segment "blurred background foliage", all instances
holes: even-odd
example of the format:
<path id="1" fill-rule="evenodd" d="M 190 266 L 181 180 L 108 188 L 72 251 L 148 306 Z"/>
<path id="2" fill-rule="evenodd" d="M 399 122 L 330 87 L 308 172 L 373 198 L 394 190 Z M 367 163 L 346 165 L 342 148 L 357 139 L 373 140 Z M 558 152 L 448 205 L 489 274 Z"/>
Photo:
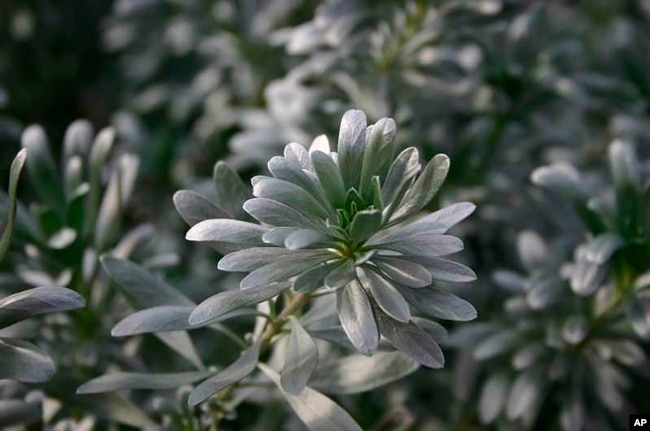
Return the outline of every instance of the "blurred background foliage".
<path id="1" fill-rule="evenodd" d="M 10 0 L 0 3 L 0 177 L 6 180 L 24 128 L 38 122 L 48 134 L 53 159 L 67 163 L 64 147 L 67 125 L 83 117 L 96 129 L 115 127 L 118 156 L 139 158 L 138 179 L 121 219 L 121 230 L 95 253 L 119 246 L 118 237 L 147 222 L 148 249 L 140 258 L 196 302 L 235 283 L 215 270 L 216 252 L 184 242 L 185 225 L 174 211 L 171 195 L 180 187 L 212 195 L 212 169 L 217 160 L 227 160 L 245 178 L 266 171 L 265 162 L 292 140 L 306 146 L 321 132 L 334 139 L 342 113 L 349 108 L 364 109 L 371 123 L 387 115 L 398 122 L 398 145 L 418 147 L 426 160 L 442 151 L 452 158 L 450 175 L 436 205 L 470 199 L 479 209 L 458 234 L 467 242 L 463 258 L 480 275 L 477 282 L 456 289 L 480 309 L 477 323 L 451 336 L 456 353 L 443 371 L 422 370 L 385 390 L 344 399 L 343 404 L 363 426 L 373 429 L 464 430 L 593 430 L 624 429 L 628 411 L 649 411 L 647 338 L 650 334 L 649 254 L 650 100 L 650 6 L 649 0 L 526 1 L 490 0 L 395 0 L 391 1 L 213 0 Z M 90 352 L 81 366 L 60 344 L 49 351 L 66 375 L 88 379 L 117 364 L 104 351 L 110 342 L 83 344 Z M 33 265 L 35 253 L 44 261 L 40 269 L 58 280 L 68 267 L 81 274 L 84 244 L 53 264 L 47 252 L 28 247 L 13 258 Z M 122 317 L 120 299 L 72 319 L 93 321 L 93 336 L 108 338 L 111 326 Z M 282 422 L 270 409 L 247 405 L 228 429 L 268 429 Z M 139 345 L 114 347 L 123 354 L 174 365 L 178 359 L 158 341 L 145 337 Z M 198 334 L 197 347 L 206 363 L 227 364 L 234 354 L 223 347 L 223 336 Z M 182 405 L 180 394 L 133 397 L 148 413 L 166 411 L 162 404 Z M 49 198 L 22 182 L 18 196 L 27 203 Z M 76 407 L 58 417 L 82 421 L 86 414 Z M 93 281 L 109 290 L 107 277 L 93 273 Z M 103 176 L 119 175 L 115 162 L 109 162 Z M 16 291 L 15 280 L 0 285 L 3 294 Z M 54 391 L 49 395 L 60 402 L 73 395 Z M 586 362 L 583 376 L 567 371 Z M 14 388 L 5 393 L 22 396 L 27 390 Z M 46 233 L 54 234 L 67 225 L 57 224 Z M 596 264 L 587 250 L 600 250 Z M 250 408 L 259 420 L 244 419 Z M 620 298 L 608 305 L 606 292 Z M 509 407 L 508 397 L 525 400 Z M 597 400 L 603 390 L 617 394 Z M 3 273 L 15 268 L 3 261 Z M 555 384 L 544 384 L 547 371 Z M 73 344 L 75 336 L 61 332 Z"/>

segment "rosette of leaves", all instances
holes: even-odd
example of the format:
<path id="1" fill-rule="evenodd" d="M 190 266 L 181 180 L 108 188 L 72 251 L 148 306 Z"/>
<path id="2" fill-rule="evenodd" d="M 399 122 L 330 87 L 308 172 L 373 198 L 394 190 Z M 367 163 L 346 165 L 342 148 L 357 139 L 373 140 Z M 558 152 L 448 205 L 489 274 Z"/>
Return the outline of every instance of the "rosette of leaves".
<path id="1" fill-rule="evenodd" d="M 584 242 L 576 248 L 571 274 L 571 288 L 578 295 L 589 296 L 597 292 L 597 300 L 617 311 L 623 303 L 632 325 L 639 336 L 646 338 L 650 335 L 650 311 L 644 291 L 645 282 L 650 266 L 650 182 L 641 161 L 637 157 L 634 146 L 628 142 L 616 140 L 609 147 L 608 155 L 610 179 L 595 178 L 582 174 L 570 164 L 563 163 L 542 167 L 532 173 L 532 182 L 561 197 L 574 208 L 589 233 Z"/>
<path id="2" fill-rule="evenodd" d="M 15 200 L 15 183 L 10 184 L 10 198 L 3 198 L 1 210 L 7 209 L 8 219 L 13 228 L 13 238 L 3 240 L 1 249 L 6 258 L 0 263 L 1 278 L 0 291 L 7 295 L 7 307 L 19 307 L 10 315 L 17 317 L 22 305 L 56 309 L 75 299 L 87 302 L 87 307 L 65 315 L 45 316 L 37 322 L 33 319 L 20 323 L 19 332 L 40 339 L 43 346 L 55 359 L 59 371 L 43 387 L 46 402 L 56 405 L 43 420 L 51 426 L 77 415 L 76 410 L 81 408 L 89 414 L 83 418 L 95 423 L 94 415 L 134 426 L 148 423 L 145 415 L 122 397 L 112 394 L 90 400 L 74 396 L 73 389 L 88 376 L 103 372 L 109 365 L 133 360 L 127 352 L 137 346 L 128 347 L 104 335 L 124 313 L 129 304 L 136 308 L 145 308 L 153 298 L 140 302 L 128 294 L 120 295 L 98 269 L 98 255 L 108 252 L 124 258 L 133 257 L 152 269 L 169 264 L 170 256 L 158 254 L 151 246 L 154 233 L 151 226 L 138 226 L 121 237 L 123 215 L 134 187 L 138 169 L 138 158 L 131 154 L 111 155 L 114 133 L 110 128 L 101 130 L 96 136 L 90 124 L 83 119 L 70 124 L 65 134 L 60 169 L 53 158 L 44 130 L 36 125 L 27 127 L 22 135 L 22 145 L 28 154 L 24 164 L 29 177 L 28 190 L 31 201 L 28 207 Z M 188 356 L 193 353 L 181 334 L 162 340 Z M 66 294 L 57 301 L 57 292 Z"/>
<path id="3" fill-rule="evenodd" d="M 13 325 L 35 316 L 77 309 L 84 306 L 84 300 L 78 293 L 62 287 L 50 285 L 25 290 L 3 297 L 0 302 L 0 379 L 11 379 L 26 383 L 40 383 L 49 379 L 55 371 L 55 364 L 48 355 L 34 344 L 20 338 L 20 330 L 15 330 Z M 10 244 L 16 216 L 18 182 L 27 157 L 27 150 L 23 149 L 18 154 L 11 165 L 8 192 L 8 204 L 2 237 L 0 239 L 0 262 L 4 259 Z M 0 425 L 4 427 L 18 424 L 35 422 L 41 419 L 42 413 L 40 405 L 29 397 L 23 399 L 0 399 Z"/>
<path id="4" fill-rule="evenodd" d="M 476 277 L 468 267 L 440 258 L 462 250 L 462 242 L 457 238 L 446 234 L 451 227 L 472 213 L 475 207 L 470 203 L 455 204 L 415 221 L 411 220 L 434 196 L 444 181 L 449 167 L 449 159 L 444 155 L 436 155 L 422 170 L 417 150 L 411 146 L 398 154 L 393 143 L 396 128 L 393 119 L 383 119 L 368 127 L 364 112 L 352 110 L 345 113 L 341 122 L 337 152 L 331 153 L 326 136 L 318 137 L 310 152 L 295 143 L 285 147 L 285 155 L 271 159 L 268 166 L 272 176 L 258 176 L 252 179 L 254 197 L 243 204 L 243 209 L 257 220 L 259 224 L 222 218 L 205 220 L 195 225 L 187 234 L 188 240 L 236 244 L 244 249 L 225 256 L 219 263 L 220 270 L 235 272 L 250 272 L 240 283 L 241 293 L 289 282 L 299 301 L 306 301 L 312 293 L 337 295 L 339 316 L 342 326 L 350 341 L 359 352 L 368 355 L 377 351 L 381 333 L 397 347 L 427 366 L 438 369 L 444 363 L 439 349 L 411 319 L 411 307 L 439 318 L 470 320 L 477 316 L 472 306 L 454 295 L 431 286 L 434 281 L 471 281 Z M 198 323 L 212 319 L 208 301 L 194 313 L 191 322 Z"/>
<path id="5" fill-rule="evenodd" d="M 518 237 L 519 254 L 525 273 L 503 270 L 494 272 L 493 280 L 507 295 L 500 313 L 487 321 L 462 328 L 452 335 L 451 344 L 461 346 L 471 352 L 479 378 L 476 382 L 478 414 L 476 421 L 496 429 L 543 429 L 569 431 L 623 429 L 622 410 L 631 406 L 633 399 L 626 399 L 627 391 L 632 387 L 634 372 L 646 359 L 637 335 L 630 329 L 620 329 L 621 310 L 605 309 L 599 304 L 577 295 L 570 289 L 565 259 L 570 257 L 572 244 L 561 241 L 547 244 L 536 233 L 528 231 Z"/>
<path id="6" fill-rule="evenodd" d="M 349 111 L 343 116 L 337 153 L 331 153 L 326 136 L 317 138 L 310 152 L 298 144 L 288 144 L 284 157 L 273 158 L 268 164 L 273 177 L 254 177 L 252 194 L 234 171 L 221 162 L 215 166 L 216 200 L 191 191 L 180 191 L 173 197 L 178 211 L 191 226 L 187 239 L 206 242 L 225 255 L 218 266 L 224 271 L 249 272 L 237 289 L 220 292 L 194 307 L 186 302 L 171 302 L 135 313 L 116 325 L 112 334 L 121 336 L 208 327 L 223 332 L 244 351 L 237 361 L 220 370 L 208 369 L 210 375 L 190 392 L 186 402 L 199 408 L 192 420 L 213 425 L 232 414 L 234 408 L 260 390 L 265 375 L 274 382 L 303 423 L 311 430 L 361 429 L 349 414 L 324 394 L 350 394 L 369 390 L 412 373 L 420 364 L 433 368 L 442 368 L 444 361 L 439 345 L 447 333 L 439 323 L 415 315 L 419 312 L 442 319 L 468 321 L 477 315 L 472 305 L 433 284 L 434 281 L 463 282 L 476 278 L 470 268 L 440 257 L 461 250 L 461 241 L 445 233 L 474 210 L 472 203 L 459 203 L 413 221 L 443 183 L 450 161 L 440 154 L 422 169 L 416 149 L 410 148 L 398 153 L 394 145 L 395 123 L 388 118 L 368 127 L 362 111 Z M 81 392 L 100 392 L 131 388 L 150 389 L 159 379 L 164 386 L 184 383 L 168 376 L 117 373 L 100 377 L 81 387 Z M 144 284 L 127 275 L 142 271 L 125 262 L 106 257 L 103 264 L 111 276 L 136 290 Z M 243 338 L 222 325 L 224 320 L 256 315 L 256 325 L 251 334 Z M 342 356 L 319 348 L 318 338 L 362 353 Z M 201 378 L 196 373 L 182 376 L 187 384 Z"/>

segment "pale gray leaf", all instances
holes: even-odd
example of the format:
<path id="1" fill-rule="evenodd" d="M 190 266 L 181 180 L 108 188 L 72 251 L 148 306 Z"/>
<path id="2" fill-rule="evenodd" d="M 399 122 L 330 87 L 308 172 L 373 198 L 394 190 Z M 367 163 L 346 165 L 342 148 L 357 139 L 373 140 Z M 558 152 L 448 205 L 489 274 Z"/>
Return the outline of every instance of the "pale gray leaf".
<path id="1" fill-rule="evenodd" d="M 382 335 L 396 348 L 409 356 L 422 365 L 431 368 L 442 368 L 445 362 L 443 354 L 438 344 L 421 328 L 412 322 L 404 323 L 395 320 L 381 313 L 377 313 L 377 321 Z"/>
<path id="2" fill-rule="evenodd" d="M 365 142 L 365 138 L 367 122 L 365 114 L 359 110 L 347 110 L 342 117 L 339 133 L 337 150 L 338 156 L 338 162 L 341 173 L 346 189 L 349 189 L 353 187 L 358 188 L 361 173 L 363 164 L 363 160 L 366 147 Z"/>
<path id="3" fill-rule="evenodd" d="M 371 270 L 363 268 L 357 268 L 357 272 L 359 276 L 359 280 L 364 288 L 368 290 L 381 309 L 390 316 L 397 320 L 405 323 L 409 321 L 411 317 L 409 306 L 405 299 L 395 287 L 388 280 Z"/>
<path id="4" fill-rule="evenodd" d="M 424 267 L 416 263 L 400 258 L 376 257 L 371 260 L 384 274 L 398 283 L 404 285 L 411 287 L 423 287 L 431 285 L 432 281 L 431 273 Z"/>
<path id="5" fill-rule="evenodd" d="M 187 190 L 180 190 L 175 193 L 173 197 L 174 204 L 177 211 L 183 219 L 188 225 L 192 226 L 204 220 L 211 219 L 219 219 L 228 218 L 229 214 L 217 207 L 204 196 L 193 191 Z"/>
<path id="6" fill-rule="evenodd" d="M 54 374 L 55 368 L 54 364 L 51 358 L 31 343 L 22 340 L 7 338 L 0 338 L 0 379 L 11 379 L 29 383 L 37 383 L 46 381 Z"/>
<path id="7" fill-rule="evenodd" d="M 266 227 L 256 224 L 243 221 L 227 219 L 211 219 L 201 221 L 192 227 L 186 234 L 186 239 L 190 241 L 208 242 L 225 242 L 248 246 L 258 246 L 265 245 L 261 237 L 269 230 Z"/>
<path id="8" fill-rule="evenodd" d="M 365 355 L 370 355 L 377 349 L 379 342 L 379 332 L 373 311 L 369 300 L 365 292 L 356 280 L 351 282 L 343 288 L 337 291 L 337 306 L 340 322 L 345 332 L 352 343 L 359 352 Z"/>
<path id="9" fill-rule="evenodd" d="M 258 364 L 259 368 L 280 388 L 287 401 L 296 414 L 310 431 L 362 431 L 361 427 L 352 418 L 345 410 L 324 395 L 307 386 L 299 395 L 293 395 L 282 390 L 280 377 L 274 370 L 263 364 Z"/>
<path id="10" fill-rule="evenodd" d="M 294 395 L 298 395 L 305 387 L 318 363 L 318 351 L 316 345 L 310 336 L 295 317 L 291 315 L 290 319 L 291 329 L 291 333 L 288 345 L 288 349 L 284 359 L 284 365 L 281 374 L 281 384 L 283 389 L 288 393 Z"/>
<path id="11" fill-rule="evenodd" d="M 399 352 L 377 352 L 370 356 L 356 354 L 340 358 L 319 366 L 311 377 L 311 386 L 325 393 L 338 395 L 343 394 L 354 394 L 369 391 L 403 378 L 419 369 L 419 363 L 403 353 Z"/>
<path id="12" fill-rule="evenodd" d="M 169 373 L 142 373 L 118 372 L 101 376 L 91 380 L 77 388 L 77 394 L 92 394 L 132 389 L 149 390 L 161 390 L 172 389 L 204 379 L 210 376 L 214 372 L 210 371 L 193 371 L 189 372 Z"/>
<path id="13" fill-rule="evenodd" d="M 110 334 L 115 337 L 120 337 L 148 333 L 178 331 L 190 328 L 189 317 L 195 308 L 192 306 L 159 306 L 142 310 L 134 313 L 128 316 L 116 324 Z"/>
<path id="14" fill-rule="evenodd" d="M 468 302 L 451 293 L 433 288 L 414 289 L 397 286 L 399 290 L 410 305 L 416 308 L 422 312 L 433 317 L 447 320 L 464 321 L 469 321 L 477 318 L 477 313 L 474 307 Z"/>
<path id="15" fill-rule="evenodd" d="M 276 283 L 270 285 L 244 291 L 238 290 L 230 290 L 219 293 L 208 298 L 199 304 L 190 315 L 189 320 L 190 324 L 194 326 L 207 324 L 211 322 L 216 321 L 231 312 L 240 308 L 253 305 L 267 300 L 276 296 L 291 286 L 286 283 Z"/>
<path id="16" fill-rule="evenodd" d="M 0 328 L 6 327 L 14 323 L 36 315 L 65 311 L 80 308 L 85 305 L 84 299 L 77 293 L 69 289 L 58 287 L 38 287 L 14 294 L 0 300 Z"/>
<path id="17" fill-rule="evenodd" d="M 261 342 L 257 342 L 244 351 L 242 355 L 233 363 L 212 377 L 198 385 L 190 394 L 188 401 L 189 406 L 195 406 L 229 386 L 243 379 L 253 372 L 258 362 Z"/>

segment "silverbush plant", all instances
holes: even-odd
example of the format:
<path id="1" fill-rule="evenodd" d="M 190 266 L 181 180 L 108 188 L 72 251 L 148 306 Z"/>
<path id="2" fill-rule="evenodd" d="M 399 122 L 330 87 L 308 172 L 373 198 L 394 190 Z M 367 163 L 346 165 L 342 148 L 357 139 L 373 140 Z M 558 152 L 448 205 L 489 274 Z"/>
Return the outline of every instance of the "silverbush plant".
<path id="1" fill-rule="evenodd" d="M 633 408 L 635 400 L 627 395 L 634 377 L 648 360 L 642 344 L 650 335 L 648 299 L 650 268 L 650 210 L 647 199 L 650 183 L 632 144 L 617 139 L 608 148 L 609 179 L 598 177 L 595 182 L 566 162 L 538 168 L 532 174 L 532 182 L 566 201 L 585 226 L 581 235 L 566 233 L 549 244 L 533 231 L 523 231 L 518 238 L 519 258 L 526 274 L 500 269 L 493 274 L 494 283 L 507 292 L 502 312 L 486 321 L 459 329 L 452 337 L 451 344 L 469 349 L 486 377 L 480 384 L 480 394 L 477 399 L 479 422 L 485 425 L 493 424 L 509 429 L 536 429 L 540 424 L 565 431 L 623 429 L 627 417 L 622 412 Z M 553 410 L 559 413 L 545 419 L 544 412 Z"/>
<path id="2" fill-rule="evenodd" d="M 442 186 L 449 167 L 449 158 L 439 154 L 422 168 L 417 150 L 411 147 L 399 152 L 394 144 L 396 123 L 388 117 L 368 126 L 363 112 L 353 109 L 343 114 L 336 152 L 332 152 L 326 135 L 317 137 L 309 150 L 295 143 L 286 145 L 284 155 L 272 158 L 268 165 L 271 176 L 254 176 L 252 193 L 228 166 L 219 162 L 215 168 L 217 203 L 190 191 L 177 192 L 174 201 L 179 212 L 192 227 L 187 234 L 188 240 L 206 242 L 226 254 L 219 262 L 219 270 L 248 273 L 236 289 L 220 292 L 195 306 L 181 294 L 129 262 L 105 256 L 103 266 L 115 281 L 144 296 L 146 289 L 157 289 L 160 305 L 129 316 L 113 329 L 113 335 L 121 336 L 215 325 L 245 350 L 235 362 L 205 379 L 205 369 L 183 374 L 142 375 L 125 373 L 105 375 L 79 388 L 82 393 L 132 388 L 170 387 L 203 379 L 187 396 L 191 407 L 207 401 L 217 407 L 205 411 L 208 422 L 220 420 L 229 400 L 261 378 L 254 373 L 258 369 L 276 384 L 299 418 L 310 430 L 361 429 L 348 413 L 310 385 L 310 381 L 332 393 L 352 393 L 367 390 L 412 373 L 419 365 L 440 369 L 445 363 L 439 344 L 445 333 L 443 326 L 427 318 L 466 321 L 476 318 L 476 310 L 467 302 L 436 285 L 440 282 L 467 282 L 477 278 L 469 267 L 440 257 L 462 250 L 462 241 L 446 232 L 473 212 L 476 207 L 468 202 L 451 205 L 423 217 L 420 213 Z M 220 321 L 252 313 L 259 316 L 255 330 L 244 339 L 224 328 Z M 319 338 L 362 353 L 339 357 L 337 362 L 320 362 Z M 321 366 L 325 366 L 332 381 L 324 381 Z M 269 349 L 274 353 L 268 362 L 264 360 Z M 249 308 L 262 303 L 256 311 Z"/>
<path id="3" fill-rule="evenodd" d="M 123 314 L 126 306 L 144 307 L 141 303 L 117 294 L 99 268 L 98 256 L 104 253 L 133 258 L 148 266 L 164 265 L 167 259 L 146 249 L 154 234 L 151 226 L 142 225 L 122 236 L 123 215 L 137 178 L 138 158 L 128 153 L 111 155 L 115 132 L 109 128 L 101 130 L 96 136 L 88 120 L 76 120 L 65 132 L 60 169 L 52 155 L 45 131 L 38 125 L 29 126 L 22 133 L 22 149 L 12 165 L 8 195 L 1 194 L 0 208 L 7 219 L 0 245 L 0 294 L 0 324 L 3 328 L 0 377 L 17 379 L 23 382 L 40 382 L 53 375 L 55 362 L 58 371 L 42 388 L 42 396 L 31 395 L 27 387 L 9 384 L 4 390 L 8 395 L 10 404 L 0 406 L 0 424 L 4 426 L 35 422 L 45 427 L 73 426 L 75 417 L 87 424 L 96 424 L 98 417 L 134 426 L 152 423 L 137 407 L 118 394 L 110 394 L 91 400 L 74 397 L 68 388 L 77 386 L 89 377 L 105 371 L 108 366 L 131 361 L 126 352 L 134 348 L 117 344 L 108 337 L 109 330 Z M 31 203 L 27 206 L 17 200 L 18 177 L 24 164 L 28 175 L 25 185 Z M 182 333 L 171 338 L 161 334 L 162 340 L 188 356 L 192 351 Z M 33 316 L 81 308 L 77 312 L 49 316 L 22 321 Z M 32 340 L 55 357 L 54 362 L 32 344 L 14 336 Z M 46 415 L 40 410 L 41 402 L 55 405 Z M 79 419 L 78 409 L 86 412 Z M 40 408 L 21 408 L 28 405 Z"/>

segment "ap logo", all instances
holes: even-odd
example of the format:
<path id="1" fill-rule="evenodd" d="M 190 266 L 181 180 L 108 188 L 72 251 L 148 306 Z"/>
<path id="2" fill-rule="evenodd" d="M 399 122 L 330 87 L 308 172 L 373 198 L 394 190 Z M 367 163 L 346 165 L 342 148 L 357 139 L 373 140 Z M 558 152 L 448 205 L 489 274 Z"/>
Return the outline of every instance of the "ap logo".
<path id="1" fill-rule="evenodd" d="M 636 414 L 634 415 L 630 415 L 629 420 L 629 430 L 633 431 L 636 430 L 650 430 L 650 415 L 642 414 Z"/>

